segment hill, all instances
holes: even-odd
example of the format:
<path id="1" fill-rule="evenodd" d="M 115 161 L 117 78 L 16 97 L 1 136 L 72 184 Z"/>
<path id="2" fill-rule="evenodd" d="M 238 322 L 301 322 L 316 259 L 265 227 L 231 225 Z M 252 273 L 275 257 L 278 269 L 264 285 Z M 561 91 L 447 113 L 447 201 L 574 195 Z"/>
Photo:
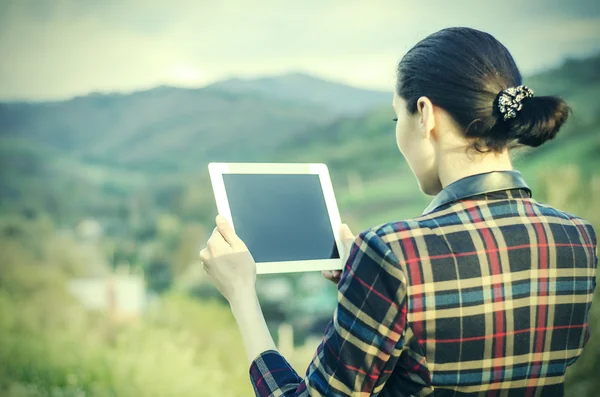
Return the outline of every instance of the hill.
<path id="1" fill-rule="evenodd" d="M 0 104 L 0 137 L 20 140 L 43 145 L 85 163 L 96 163 L 152 172 L 180 170 L 187 167 L 195 168 L 198 159 L 206 160 L 225 158 L 232 160 L 241 157 L 250 160 L 271 149 L 283 140 L 315 126 L 329 122 L 336 117 L 333 113 L 310 104 L 289 103 L 250 93 L 236 95 L 211 89 L 191 90 L 167 87 L 155 89 L 130 95 L 98 95 L 75 98 L 69 101 L 42 103 L 10 103 Z"/>
<path id="2" fill-rule="evenodd" d="M 337 83 L 322 80 L 313 76 L 301 73 L 293 73 L 281 76 L 252 79 L 244 79 L 236 78 L 216 83 L 208 88 L 235 94 L 258 93 L 268 97 L 301 103 L 309 103 L 334 112 L 341 115 L 354 115 L 364 113 L 391 102 L 391 93 L 372 90 L 360 89 Z"/>
<path id="3" fill-rule="evenodd" d="M 292 137 L 333 121 L 341 114 L 366 112 L 388 100 L 389 94 L 358 89 L 300 74 L 294 74 L 251 80 L 232 79 L 198 89 L 185 89 L 164 86 L 131 94 L 92 94 L 67 101 L 35 103 L 0 103 L 0 139 L 10 139 L 39 144 L 83 163 L 117 167 L 146 172 L 178 172 L 198 169 L 210 160 L 251 161 L 261 159 L 281 143 Z"/>

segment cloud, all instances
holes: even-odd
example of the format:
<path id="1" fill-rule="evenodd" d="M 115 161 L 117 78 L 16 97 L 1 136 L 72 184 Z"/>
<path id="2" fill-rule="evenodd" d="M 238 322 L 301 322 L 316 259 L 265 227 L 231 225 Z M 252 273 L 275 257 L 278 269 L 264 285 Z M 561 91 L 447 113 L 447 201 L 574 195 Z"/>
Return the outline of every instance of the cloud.
<path id="1" fill-rule="evenodd" d="M 0 5 L 0 51 L 8 55 L 0 65 L 0 98 L 21 98 L 40 99 L 63 98 L 92 91 L 130 91 L 162 84 L 197 86 L 231 76 L 254 76 L 292 71 L 303 71 L 360 86 L 390 89 L 395 64 L 410 47 L 428 34 L 445 27 L 455 25 L 472 26 L 492 33 L 508 47 L 524 72 L 553 65 L 565 57 L 586 54 L 600 49 L 597 39 L 600 35 L 600 8 L 597 1 L 574 0 L 568 3 L 555 0 L 505 1 L 492 4 L 462 0 L 450 3 L 440 0 L 432 0 L 426 4 L 396 0 L 350 1 L 231 0 L 227 1 L 179 0 L 170 2 L 139 0 L 59 0 L 51 2 L 4 0 Z"/>

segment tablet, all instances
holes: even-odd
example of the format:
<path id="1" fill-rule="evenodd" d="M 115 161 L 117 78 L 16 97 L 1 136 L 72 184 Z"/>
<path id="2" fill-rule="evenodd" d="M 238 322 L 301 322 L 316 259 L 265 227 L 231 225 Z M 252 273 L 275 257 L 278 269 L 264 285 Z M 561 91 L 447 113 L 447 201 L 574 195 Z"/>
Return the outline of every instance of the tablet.
<path id="1" fill-rule="evenodd" d="M 247 246 L 257 265 L 257 273 L 274 273 L 297 272 L 336 269 L 342 269 L 343 246 L 339 238 L 340 216 L 328 169 L 325 164 L 247 163 L 210 163 L 208 167 L 217 207 L 219 213 L 230 221 L 236 233 Z"/>

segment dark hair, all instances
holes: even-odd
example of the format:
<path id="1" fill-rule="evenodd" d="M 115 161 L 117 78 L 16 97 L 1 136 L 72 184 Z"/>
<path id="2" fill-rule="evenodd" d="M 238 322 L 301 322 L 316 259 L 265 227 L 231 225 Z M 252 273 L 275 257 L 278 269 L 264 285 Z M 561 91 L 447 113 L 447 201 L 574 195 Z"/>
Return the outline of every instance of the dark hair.
<path id="1" fill-rule="evenodd" d="M 497 105 L 498 94 L 504 89 L 521 85 L 522 77 L 512 57 L 506 47 L 488 33 L 469 28 L 458 27 L 441 30 L 429 36 L 414 46 L 400 61 L 397 71 L 397 94 L 406 101 L 408 112 L 414 114 L 417 110 L 417 100 L 424 95 L 435 105 L 445 109 L 463 129 L 466 136 L 474 139 L 474 147 L 480 151 L 501 151 L 506 147 L 515 143 L 536 147 L 553 138 L 569 116 L 570 108 L 561 98 L 553 96 L 536 96 L 522 100 L 522 108 L 514 118 L 505 120 Z"/>

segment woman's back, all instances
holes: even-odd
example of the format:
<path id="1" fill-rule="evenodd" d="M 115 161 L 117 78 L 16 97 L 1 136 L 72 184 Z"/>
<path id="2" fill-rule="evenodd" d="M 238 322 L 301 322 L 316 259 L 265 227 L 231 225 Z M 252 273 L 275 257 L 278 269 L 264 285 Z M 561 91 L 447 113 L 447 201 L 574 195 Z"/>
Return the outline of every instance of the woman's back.
<path id="1" fill-rule="evenodd" d="M 468 197 L 458 201 L 447 203 L 416 219 L 387 225 L 380 232 L 399 260 L 407 279 L 407 324 L 405 332 L 405 348 L 381 395 L 402 395 L 408 384 L 414 383 L 412 394 L 425 394 L 433 388 L 435 396 L 479 394 L 490 395 L 531 396 L 562 395 L 565 370 L 580 354 L 589 334 L 587 315 L 595 285 L 596 237 L 590 224 L 583 220 L 532 200 L 527 189 L 512 189 Z"/>
<path id="2" fill-rule="evenodd" d="M 337 307 L 304 377 L 299 376 L 275 348 L 263 318 L 246 314 L 259 312 L 250 289 L 250 309 L 239 303 L 233 309 L 245 337 L 251 377 L 257 396 L 421 396 L 425 395 L 448 396 L 562 396 L 565 369 L 577 359 L 589 337 L 587 319 L 595 283 L 597 237 L 590 223 L 535 201 L 521 174 L 513 169 L 510 152 L 516 146 L 537 147 L 554 138 L 571 113 L 566 101 L 556 96 L 535 96 L 533 90 L 522 84 L 522 76 L 507 48 L 488 33 L 458 26 L 433 33 L 412 47 L 398 64 L 392 103 L 395 115 L 396 143 L 423 192 L 435 198 L 422 216 L 405 221 L 388 223 L 360 233 L 353 242 L 339 279 Z M 230 261 L 218 267 L 207 249 L 203 259 L 213 262 L 209 267 L 225 291 L 247 282 L 229 270 Z M 255 277 L 255 266 L 251 263 L 242 268 Z"/>

